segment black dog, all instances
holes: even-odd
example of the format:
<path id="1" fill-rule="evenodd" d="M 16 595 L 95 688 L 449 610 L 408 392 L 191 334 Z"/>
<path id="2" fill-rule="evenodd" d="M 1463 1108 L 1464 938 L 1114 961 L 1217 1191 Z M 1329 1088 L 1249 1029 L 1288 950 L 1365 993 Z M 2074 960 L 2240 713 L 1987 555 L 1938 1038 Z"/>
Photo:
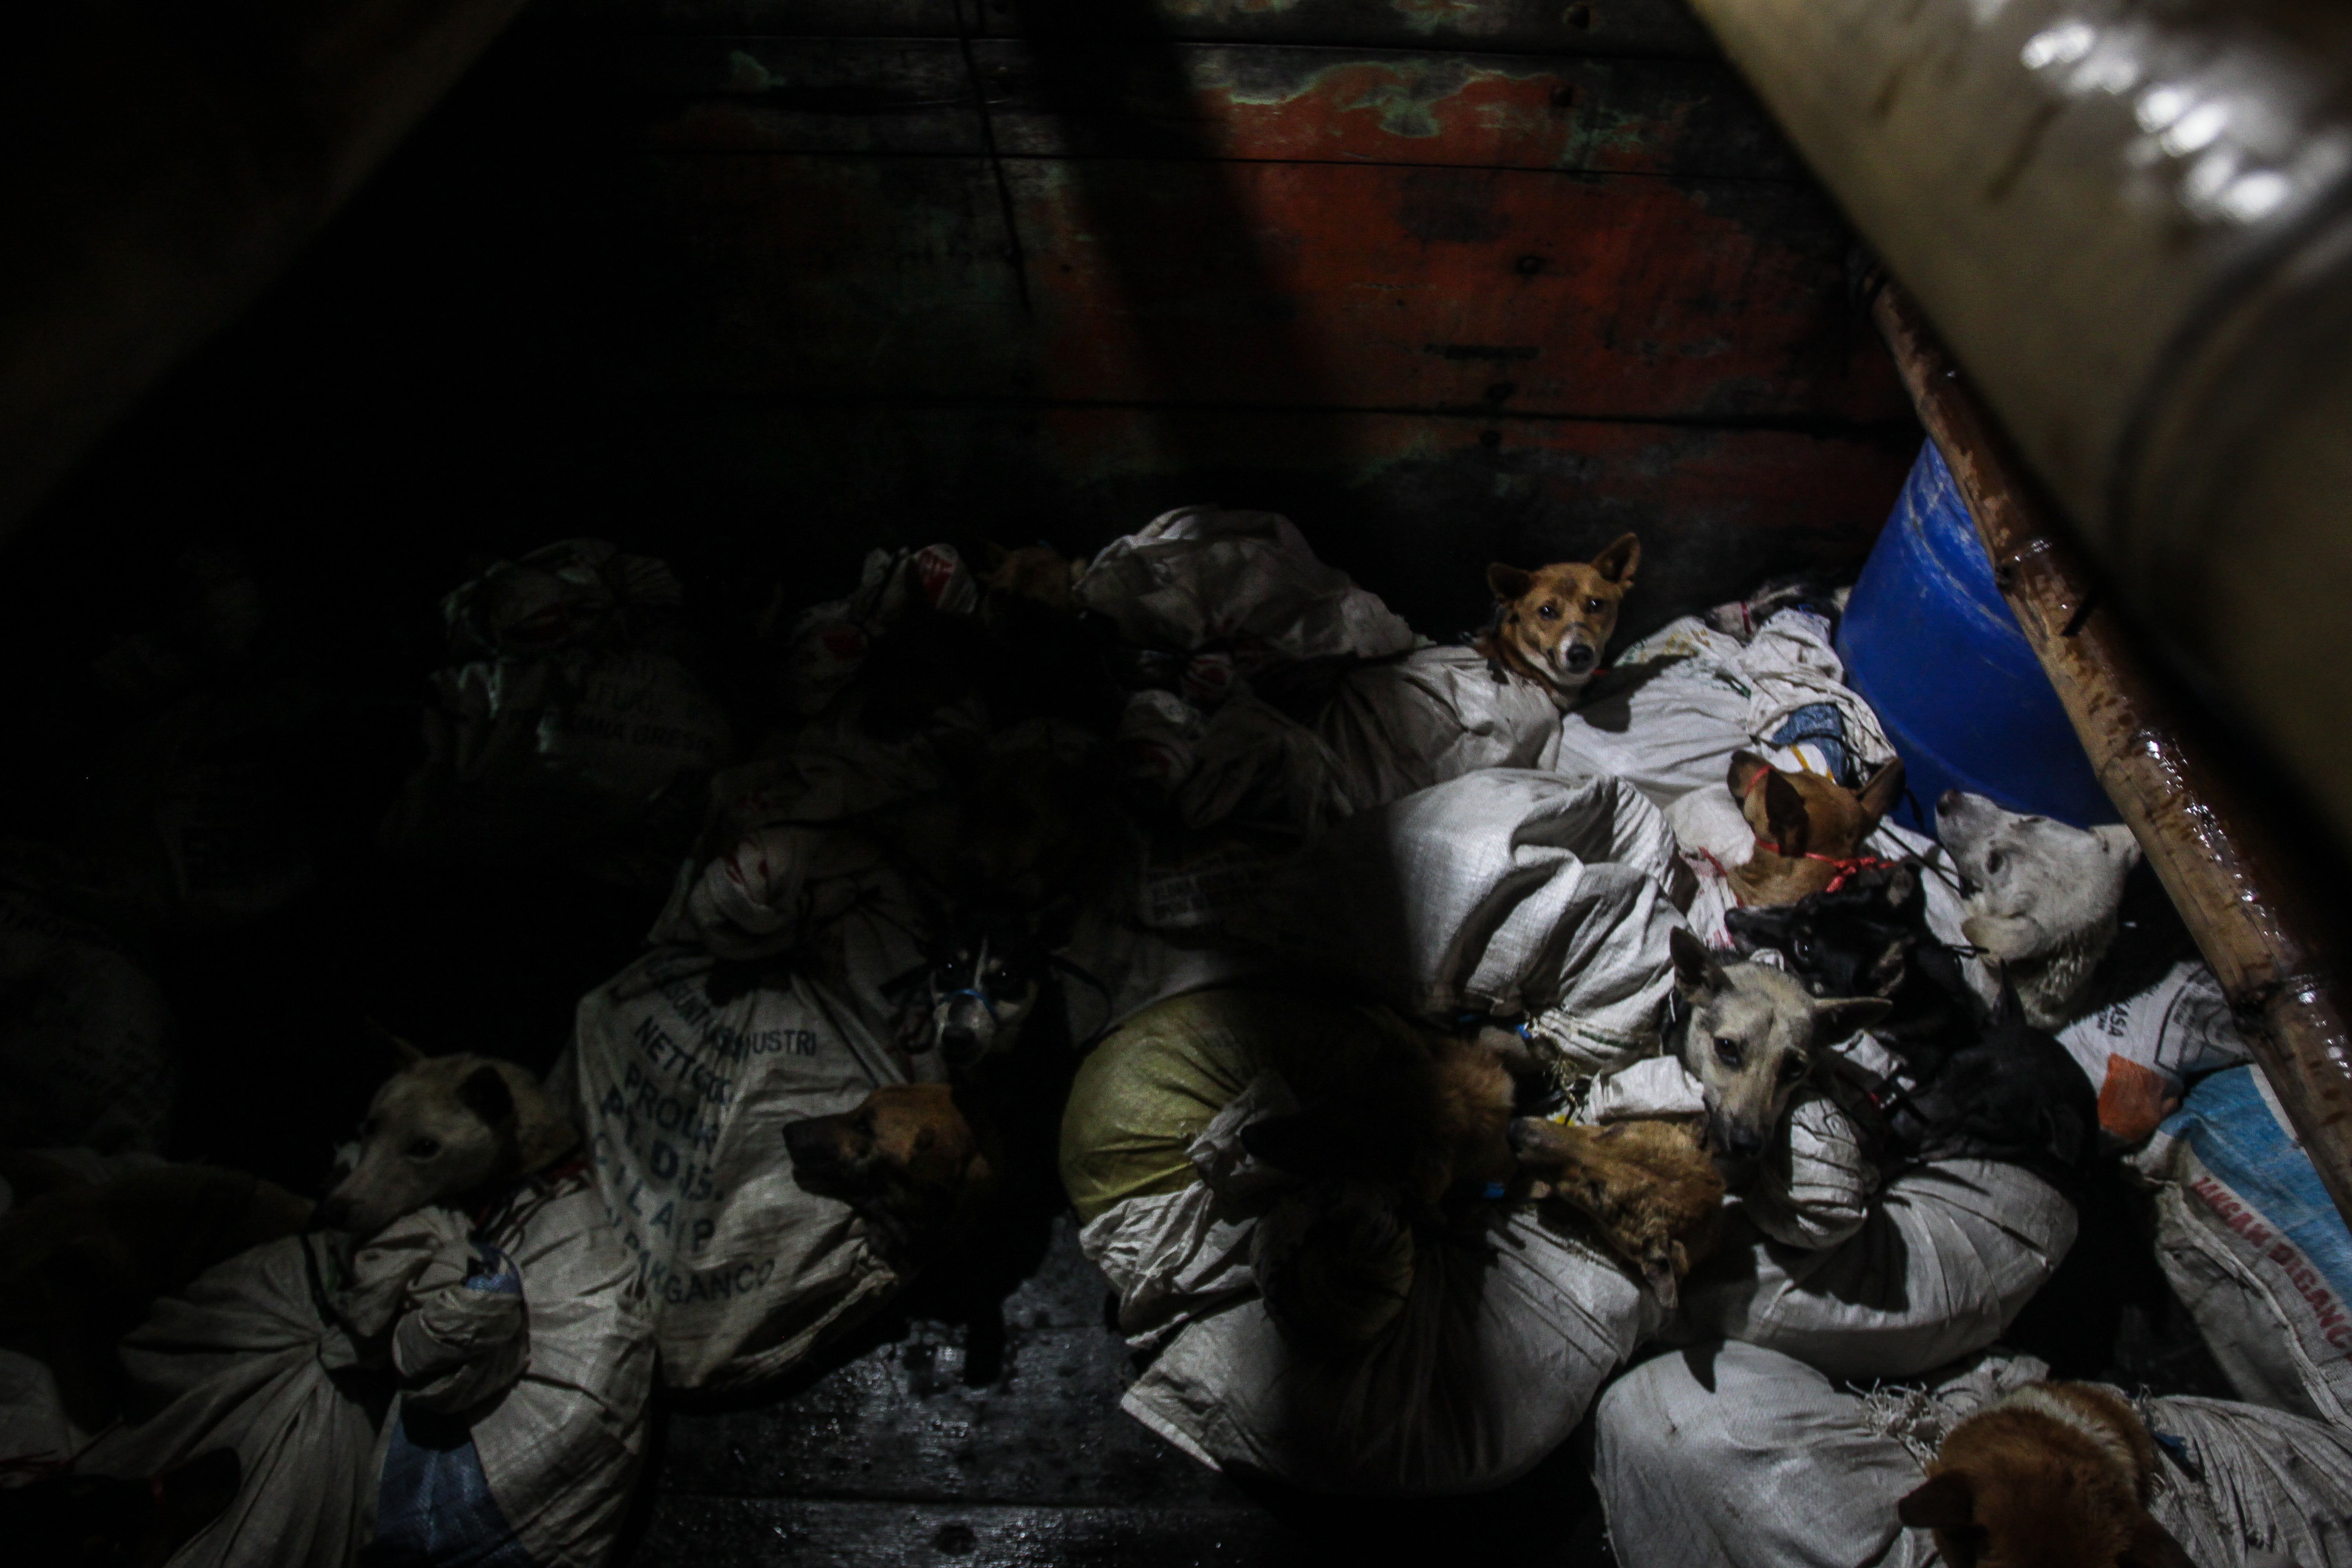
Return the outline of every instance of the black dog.
<path id="1" fill-rule="evenodd" d="M 2067 1191 L 2088 1168 L 2098 1145 L 2097 1102 L 2087 1078 L 2057 1037 L 2028 1023 L 2013 987 L 2004 983 L 2001 995 L 1974 1039 L 1951 1054 L 1909 1099 L 1908 1110 L 1916 1119 L 1916 1154 L 1922 1159 L 1977 1158 L 2019 1164 Z"/>
<path id="2" fill-rule="evenodd" d="M 2096 1147 L 2096 1102 L 2088 1080 L 2056 1037 L 2028 1024 L 2011 987 L 1988 1015 L 1966 985 L 1957 955 L 1928 932 L 1920 866 L 1908 860 L 1892 868 L 1867 869 L 1838 891 L 1812 894 L 1790 906 L 1730 910 L 1727 922 L 1743 954 L 1769 946 L 1782 954 L 1790 973 L 1816 995 L 1881 995 L 1895 1005 L 1870 1032 L 1901 1058 L 1916 1090 L 1883 1090 L 1878 1100 L 1895 1152 L 1919 1159 L 1980 1158 L 2017 1163 L 2062 1184 L 2085 1167 Z"/>
<path id="3" fill-rule="evenodd" d="M 1787 906 L 1733 909 L 1727 923 L 1743 957 L 1768 947 L 1782 954 L 1790 973 L 1815 996 L 1880 996 L 1891 1001 L 1892 1011 L 1870 1031 L 1905 1058 L 1917 1076 L 1932 1075 L 1948 1054 L 1975 1033 L 1977 1006 L 1954 953 L 1933 938 L 1927 926 L 1922 869 L 1915 859 L 1888 868 L 1867 868 L 1837 891 L 1814 893 Z"/>
<path id="4" fill-rule="evenodd" d="M 900 1047 L 915 1056 L 937 1049 L 951 1076 L 961 1077 L 992 1054 L 1011 1052 L 1018 1045 L 1028 1022 L 1040 1006 L 1058 1003 L 1048 942 L 1026 921 L 1005 913 L 991 917 L 962 910 L 930 945 L 926 967 L 895 983 L 905 989 L 897 1026 Z"/>

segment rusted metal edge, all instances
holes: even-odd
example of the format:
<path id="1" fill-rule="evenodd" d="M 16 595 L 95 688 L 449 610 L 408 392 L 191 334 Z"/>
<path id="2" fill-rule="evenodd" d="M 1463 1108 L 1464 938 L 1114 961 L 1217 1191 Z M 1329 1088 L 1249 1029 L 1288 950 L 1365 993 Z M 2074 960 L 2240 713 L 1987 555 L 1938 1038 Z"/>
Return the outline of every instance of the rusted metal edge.
<path id="1" fill-rule="evenodd" d="M 2101 604 L 2100 584 L 1915 302 L 1891 280 L 1877 290 L 1872 310 L 1925 426 L 1943 454 L 1994 566 L 1996 581 L 2059 696 L 2108 795 L 2137 837 L 2226 994 L 2237 1019 L 2337 1209 L 2352 1221 L 2352 1043 L 2335 956 L 2343 950 L 2336 921 L 2293 870 L 2293 850 L 2229 778 L 2206 742 L 2183 730 L 2179 710 L 2119 616 Z"/>

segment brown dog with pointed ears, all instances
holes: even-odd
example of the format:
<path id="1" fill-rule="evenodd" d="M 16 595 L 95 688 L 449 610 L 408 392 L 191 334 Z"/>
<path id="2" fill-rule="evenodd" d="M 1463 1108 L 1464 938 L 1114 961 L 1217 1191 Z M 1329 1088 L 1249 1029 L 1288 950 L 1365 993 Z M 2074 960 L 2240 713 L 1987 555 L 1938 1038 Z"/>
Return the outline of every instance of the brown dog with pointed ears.
<path id="1" fill-rule="evenodd" d="M 901 1273 L 909 1277 L 975 1235 L 981 1216 L 997 1194 L 1005 1161 L 996 1130 L 974 1094 L 940 1082 L 881 1085 L 851 1111 L 788 1122 L 782 1131 L 795 1180 L 805 1192 L 845 1203 L 865 1220 L 876 1251 Z"/>
<path id="2" fill-rule="evenodd" d="M 1946 1437 L 1923 1485 L 1898 1501 L 1898 1516 L 1906 1526 L 1931 1530 L 1943 1562 L 1959 1568 L 2189 1568 L 2186 1552 L 2147 1509 L 2158 1462 L 2154 1441 L 2130 1405 L 2112 1388 L 2077 1383 L 2031 1384 L 1957 1425 Z"/>
<path id="3" fill-rule="evenodd" d="M 1622 600 L 1632 588 L 1640 557 L 1639 538 L 1630 532 L 1618 538 L 1590 563 L 1556 563 L 1529 571 L 1502 563 L 1490 564 L 1486 576 L 1497 601 L 1494 617 L 1472 643 L 1501 679 L 1506 670 L 1542 686 L 1562 710 L 1570 708 L 1600 666 L 1601 653 L 1616 626 Z"/>
<path id="4" fill-rule="evenodd" d="M 1732 889 L 1742 906 L 1790 905 L 1811 894 L 1841 887 L 1858 870 L 1881 863 L 1863 854 L 1862 844 L 1901 797 L 1905 771 L 1900 758 L 1891 759 L 1872 774 L 1857 794 L 1820 774 L 1778 771 L 1756 752 L 1734 752 L 1726 784 L 1757 839 L 1752 858 L 1727 873 Z"/>

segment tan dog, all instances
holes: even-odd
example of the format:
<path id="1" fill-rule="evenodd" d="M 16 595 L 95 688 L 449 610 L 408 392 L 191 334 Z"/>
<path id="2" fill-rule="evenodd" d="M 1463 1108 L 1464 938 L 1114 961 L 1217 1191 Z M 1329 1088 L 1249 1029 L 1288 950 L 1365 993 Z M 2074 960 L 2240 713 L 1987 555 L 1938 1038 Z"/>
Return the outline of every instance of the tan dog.
<path id="1" fill-rule="evenodd" d="M 1675 928 L 1669 938 L 1675 973 L 1675 1012 L 1680 1016 L 1667 1041 L 1689 1073 L 1700 1082 L 1706 1112 L 1706 1138 L 1710 1148 L 1738 1162 L 1759 1159 L 1769 1151 L 1800 1087 L 1809 1079 L 1823 1047 L 1883 1018 L 1894 1005 L 1884 997 L 1814 998 L 1798 980 L 1780 970 L 1747 963 L 1725 963 L 1687 929 Z"/>
<path id="2" fill-rule="evenodd" d="M 912 1274 L 975 1232 L 982 1214 L 997 1192 L 1003 1163 L 990 1120 L 979 1114 L 971 1093 L 940 1082 L 879 1086 L 853 1111 L 789 1122 L 782 1131 L 795 1180 L 804 1191 L 848 1204 L 866 1223 L 876 1251 L 903 1274 Z"/>
<path id="3" fill-rule="evenodd" d="M 1501 563 L 1490 564 L 1486 577 L 1497 602 L 1493 620 L 1472 645 L 1498 671 L 1507 670 L 1543 686 L 1563 710 L 1569 707 L 1599 668 L 1601 656 L 1616 626 L 1622 599 L 1632 588 L 1640 557 L 1639 538 L 1628 532 L 1612 542 L 1589 563 L 1558 563 L 1529 571 Z"/>
<path id="4" fill-rule="evenodd" d="M 1731 760 L 1726 784 L 1757 839 L 1753 858 L 1727 873 L 1731 888 L 1742 905 L 1783 905 L 1841 884 L 1856 870 L 1879 862 L 1863 854 L 1862 844 L 1901 797 L 1905 772 L 1900 758 L 1891 759 L 1872 774 L 1858 795 L 1819 774 L 1783 773 L 1752 752 L 1740 751 Z"/>
<path id="5" fill-rule="evenodd" d="M 1699 1130 L 1685 1121 L 1666 1119 L 1615 1121 L 1601 1128 L 1563 1126 L 1532 1117 L 1513 1121 L 1509 1133 L 1520 1163 L 1543 1179 L 1535 1195 L 1555 1196 L 1591 1218 L 1606 1244 L 1632 1265 L 1667 1310 L 1677 1307 L 1679 1281 L 1712 1254 L 1718 1240 L 1726 1184 L 1701 1145 Z"/>
<path id="6" fill-rule="evenodd" d="M 348 1171 L 318 1207 L 318 1225 L 369 1237 L 401 1216 L 429 1205 L 462 1202 L 563 1161 L 581 1142 L 576 1128 L 532 1075 L 516 1064 L 469 1055 L 427 1058 L 404 1041 L 393 1040 L 402 1068 L 374 1095 Z"/>
<path id="7" fill-rule="evenodd" d="M 1931 1530 L 1944 1562 L 1958 1568 L 2189 1568 L 2181 1547 L 2147 1510 L 2158 1459 L 2153 1441 L 2129 1404 L 2111 1389 L 2077 1383 L 2040 1383 L 2019 1390 L 1953 1427 L 1927 1470 L 1928 1479 L 1896 1505 L 1904 1525 Z"/>

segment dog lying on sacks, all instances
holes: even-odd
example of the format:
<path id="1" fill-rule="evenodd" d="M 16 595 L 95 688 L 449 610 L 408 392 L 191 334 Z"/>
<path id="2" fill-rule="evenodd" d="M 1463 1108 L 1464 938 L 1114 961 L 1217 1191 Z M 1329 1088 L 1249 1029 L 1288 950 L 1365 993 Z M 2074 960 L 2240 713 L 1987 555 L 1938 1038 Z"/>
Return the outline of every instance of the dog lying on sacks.
<path id="1" fill-rule="evenodd" d="M 1594 1119 L 1698 1110 L 1707 1116 L 1711 1144 L 1733 1157 L 1733 1200 L 1717 1256 L 1684 1281 L 1676 1336 L 1737 1338 L 1797 1354 L 1843 1377 L 1910 1376 L 1990 1344 L 2056 1268 L 2074 1240 L 2077 1213 L 2063 1190 L 2011 1160 L 1967 1152 L 1914 1161 L 1886 1141 L 1866 1085 L 1832 1063 L 1830 1048 L 1855 1026 L 1885 1016 L 1885 998 L 1815 999 L 1790 975 L 1755 963 L 1726 963 L 1685 931 L 1675 937 L 1675 994 L 1667 1028 L 1673 1066 L 1644 1063 L 1602 1081 L 1585 1110 Z"/>
<path id="2" fill-rule="evenodd" d="M 1894 1055 L 1874 1075 L 1851 1053 L 1833 1059 L 1881 1120 L 1889 1154 L 1928 1160 L 1961 1155 L 2011 1161 L 2064 1187 L 2082 1174 L 2095 1148 L 2096 1105 L 2074 1061 L 2055 1037 L 2026 1022 L 2015 991 L 2005 984 L 1992 1007 L 1981 1006 L 1962 974 L 1959 957 L 1928 931 L 1922 866 L 1909 860 L 1857 873 L 1852 885 L 1777 908 L 1731 910 L 1728 926 L 1743 953 L 1772 952 L 1811 995 L 1873 994 L 1886 999 L 1890 1010 L 1869 1025 L 1871 1038 Z"/>
<path id="3" fill-rule="evenodd" d="M 1423 647 L 1348 670 L 1313 721 L 1313 731 L 1328 751 L 1332 792 L 1349 811 L 1361 811 L 1476 770 L 1497 767 L 1549 770 L 1556 766 L 1561 711 L 1570 707 L 1594 670 L 1613 631 L 1639 558 L 1639 541 L 1628 533 L 1589 563 L 1559 563 L 1529 572 L 1497 564 L 1487 574 L 1497 598 L 1494 617 L 1465 646 Z"/>
<path id="4" fill-rule="evenodd" d="M 1626 533 L 1588 563 L 1558 563 L 1529 572 L 1497 564 L 1487 574 L 1497 600 L 1493 619 L 1465 646 L 1432 646 L 1359 667 L 1345 674 L 1314 722 L 1314 731 L 1328 750 L 1337 792 L 1351 811 L 1362 811 L 1478 770 L 1496 768 L 1556 769 L 1562 711 L 1573 706 L 1614 632 L 1623 598 L 1632 591 L 1641 549 L 1635 536 Z"/>
<path id="5" fill-rule="evenodd" d="M 81 1468 L 98 1475 L 150 1476 L 211 1448 L 234 1449 L 244 1475 L 236 1500 L 173 1560 L 182 1565 L 343 1564 L 524 1562 L 593 1568 L 611 1553 L 643 1451 L 653 1343 L 630 1262 L 615 1243 L 568 1120 L 530 1075 L 511 1064 L 467 1055 L 427 1059 L 404 1047 L 405 1064 L 375 1095 L 348 1171 L 320 1207 L 326 1229 L 259 1247 L 210 1271 L 158 1306 L 121 1352 L 135 1392 L 156 1414 L 100 1439 Z"/>
<path id="6" fill-rule="evenodd" d="M 1756 753 L 1743 751 L 1732 756 L 1726 784 L 1755 837 L 1753 853 L 1746 862 L 1728 870 L 1730 886 L 1742 906 L 1786 904 L 1842 884 L 1875 859 L 1864 852 L 1864 842 L 1901 797 L 1904 772 L 1899 756 L 1881 764 L 1856 791 L 1820 774 L 1778 769 Z"/>
<path id="7" fill-rule="evenodd" d="M 2141 1143 L 2177 1109 L 2188 1084 L 2199 1075 L 2247 1059 L 2248 1050 L 2217 981 L 2197 955 L 2182 922 L 2127 829 L 2113 825 L 2085 830 L 2002 809 L 1987 798 L 1952 790 L 1938 800 L 1937 824 L 1961 880 L 1966 915 L 1961 930 L 1990 968 L 2016 988 L 2030 1021 L 2054 1031 L 2097 1090 L 2101 1128 L 2119 1145 Z"/>
<path id="8" fill-rule="evenodd" d="M 1003 1301 L 1041 1262 L 1064 1201 L 1050 1159 L 1076 1057 L 1054 1018 L 1032 1029 L 1025 1016 L 982 1009 L 977 1021 L 996 1026 L 984 1047 L 967 1054 L 943 1049 L 954 1081 L 883 1084 L 847 1111 L 785 1122 L 782 1131 L 794 1182 L 804 1194 L 845 1205 L 862 1227 L 866 1248 L 910 1294 L 897 1304 L 909 1315 L 961 1322 L 965 1328 L 964 1380 L 981 1385 L 997 1377 L 1006 1340 Z M 992 975 L 984 960 L 976 969 L 957 973 L 1002 1008 L 1011 980 Z M 950 1023 L 962 1015 L 952 1007 L 943 1010 Z"/>
<path id="9" fill-rule="evenodd" d="M 1209 634 L 1233 621 L 1221 610 L 1198 627 L 1181 628 L 1150 616 L 1159 634 L 1209 638 L 1188 644 L 1190 654 L 1147 653 L 1147 664 L 1182 660 L 1181 679 L 1163 674 L 1132 695 L 1121 725 L 1121 747 L 1136 774 L 1164 793 L 1174 815 L 1196 830 L 1229 821 L 1317 832 L 1337 819 L 1482 768 L 1554 768 L 1562 708 L 1571 702 L 1613 627 L 1639 547 L 1627 535 L 1593 564 L 1562 563 L 1541 571 L 1549 588 L 1528 587 L 1524 632 L 1499 643 L 1500 621 L 1478 646 L 1423 646 L 1370 595 L 1347 584 L 1349 599 L 1364 601 L 1344 639 L 1320 625 L 1321 604 L 1298 602 L 1293 636 L 1259 643 Z M 1115 573 L 1099 586 L 1127 592 L 1144 588 Z M 1172 594 L 1160 583 L 1145 597 L 1163 609 Z M 1312 570 L 1343 585 L 1348 580 L 1317 563 Z"/>
<path id="10" fill-rule="evenodd" d="M 848 1113 L 883 1087 L 986 1077 L 1043 1025 L 1058 1037 L 1052 986 L 1033 990 L 1051 923 L 1096 877 L 1118 877 L 1124 847 L 1094 831 L 1117 814 L 1110 802 L 1079 803 L 1080 826 L 1061 808 L 1084 793 L 1092 741 L 1046 724 L 981 738 L 952 766 L 933 737 L 893 751 L 837 730 L 804 730 L 782 755 L 723 776 L 703 843 L 709 858 L 688 863 L 646 954 L 581 1002 L 570 1059 L 558 1069 L 586 1140 L 611 1215 L 652 1297 L 664 1378 L 672 1387 L 713 1389 L 753 1384 L 787 1373 L 830 1339 L 893 1299 L 906 1283 L 847 1201 L 797 1182 L 782 1140 L 787 1124 Z M 999 973 L 1006 933 L 1018 940 L 1022 974 Z"/>
<path id="11" fill-rule="evenodd" d="M 1859 1563 L 1895 1568 L 2340 1568 L 2352 1562 L 2352 1439 L 2337 1427 L 2258 1406 L 2189 1396 L 2131 1396 L 2106 1385 L 2047 1383 L 2047 1366 L 2031 1357 L 1993 1354 L 1939 1375 L 1925 1386 L 1849 1393 L 1822 1371 L 1774 1352 L 1736 1342 L 1696 1345 L 1639 1363 L 1614 1383 L 1595 1405 L 1593 1476 L 1620 1560 L 1651 1568 L 1843 1568 Z"/>
<path id="12" fill-rule="evenodd" d="M 1490 564 L 1486 576 L 1496 601 L 1491 619 L 1472 645 L 1489 663 L 1498 684 L 1507 672 L 1547 689 L 1562 710 L 1570 707 L 1600 667 L 1601 657 L 1615 628 L 1622 601 L 1633 586 L 1641 554 L 1639 537 L 1630 532 L 1620 536 L 1588 563 L 1558 563 L 1528 571 L 1501 563 Z"/>
<path id="13" fill-rule="evenodd" d="M 1230 988 L 1197 992 L 1155 1005 L 1113 1033 L 1082 1063 L 1062 1128 L 1062 1175 L 1083 1226 L 1080 1244 L 1118 1290 L 1120 1325 L 1139 1351 L 1157 1353 L 1122 1402 L 1127 1411 L 1197 1458 L 1324 1490 L 1423 1494 L 1476 1490 L 1504 1482 L 1533 1465 L 1575 1428 L 1592 1393 L 1665 1312 L 1589 1215 L 1563 1205 L 1515 1201 L 1507 1070 L 1473 1041 L 1433 1042 L 1393 1016 L 1316 994 Z M 1416 1118 L 1391 1094 L 1431 1091 L 1441 1103 Z M 1278 1168 L 1253 1148 L 1316 1170 L 1304 1177 Z"/>

